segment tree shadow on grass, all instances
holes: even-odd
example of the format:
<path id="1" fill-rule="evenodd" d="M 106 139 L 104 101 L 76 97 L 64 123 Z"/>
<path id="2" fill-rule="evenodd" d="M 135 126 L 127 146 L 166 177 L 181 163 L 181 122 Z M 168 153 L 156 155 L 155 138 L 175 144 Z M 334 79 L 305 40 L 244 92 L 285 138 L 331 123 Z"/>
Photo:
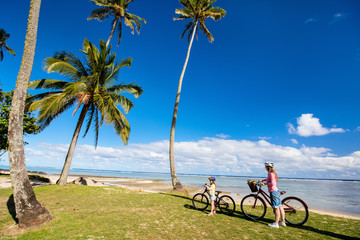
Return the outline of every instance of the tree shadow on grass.
<path id="1" fill-rule="evenodd" d="M 15 206 L 14 199 L 13 195 L 11 195 L 8 200 L 7 203 L 7 207 L 10 214 L 16 223 L 17 225 L 19 222 L 19 221 L 16 217 L 16 211 Z"/>
<path id="2" fill-rule="evenodd" d="M 339 239 L 354 240 L 356 239 L 359 240 L 360 238 L 356 237 L 353 237 L 345 235 L 332 232 L 324 230 L 319 229 L 314 227 L 308 226 L 300 226 L 296 227 L 304 230 L 311 231 L 316 233 L 325 235 L 331 237 Z"/>
<path id="3" fill-rule="evenodd" d="M 359 240 L 360 238 L 354 237 L 349 236 L 337 233 L 319 229 L 311 226 L 295 226 L 287 225 L 287 227 L 294 228 L 302 229 L 307 231 L 311 231 L 315 233 L 339 239 Z M 235 209 L 234 213 L 231 215 L 227 215 L 228 217 L 235 218 L 240 218 L 246 220 L 246 221 L 257 222 L 260 224 L 264 224 L 266 225 L 273 222 L 275 220 L 267 218 L 263 218 L 260 220 L 253 220 L 248 218 L 243 214 L 241 210 L 237 210 Z M 185 208 L 197 211 L 202 211 L 197 209 L 191 204 L 185 204 L 184 206 Z M 192 202 L 192 198 L 172 194 L 168 194 L 170 195 L 181 198 L 186 199 Z M 203 212 L 209 212 L 210 208 L 208 207 L 207 209 L 203 210 Z"/>

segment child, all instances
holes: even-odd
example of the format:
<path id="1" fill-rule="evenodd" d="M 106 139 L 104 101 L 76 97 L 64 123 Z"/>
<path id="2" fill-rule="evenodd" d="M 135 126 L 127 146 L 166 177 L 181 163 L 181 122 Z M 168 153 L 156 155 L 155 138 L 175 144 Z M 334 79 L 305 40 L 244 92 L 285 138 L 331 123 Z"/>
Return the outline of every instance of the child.
<path id="1" fill-rule="evenodd" d="M 264 179 L 259 182 L 263 182 L 265 181 L 267 182 L 268 190 L 270 194 L 271 201 L 271 205 L 274 211 L 275 217 L 275 222 L 267 225 L 270 227 L 277 228 L 279 228 L 279 224 L 281 226 L 286 226 L 285 221 L 285 213 L 281 203 L 280 196 L 280 192 L 276 186 L 276 182 L 278 181 L 278 177 L 274 169 L 273 170 L 274 164 L 271 162 L 265 162 L 265 167 L 268 173 L 268 175 L 267 179 Z M 280 216 L 282 221 L 279 222 L 280 218 Z M 261 184 L 264 185 L 266 184 Z"/>
<path id="2" fill-rule="evenodd" d="M 216 213 L 215 206 L 215 202 L 216 198 L 215 194 L 216 186 L 215 182 L 216 178 L 214 177 L 209 177 L 210 185 L 209 187 L 208 184 L 205 185 L 206 187 L 209 191 L 210 198 L 211 204 L 211 210 L 209 214 L 207 215 L 210 216 L 211 216 Z"/>

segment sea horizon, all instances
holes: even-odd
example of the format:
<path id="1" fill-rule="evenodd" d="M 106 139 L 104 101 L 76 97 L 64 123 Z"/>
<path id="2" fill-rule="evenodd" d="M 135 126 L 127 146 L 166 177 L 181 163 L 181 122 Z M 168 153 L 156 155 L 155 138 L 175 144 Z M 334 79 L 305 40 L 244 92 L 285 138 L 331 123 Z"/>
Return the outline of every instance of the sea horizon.
<path id="1" fill-rule="evenodd" d="M 71 168 L 69 172 L 75 172 L 75 173 L 69 173 L 72 175 L 77 175 L 76 171 L 93 171 L 104 172 L 125 173 L 133 173 L 156 174 L 163 174 L 170 175 L 170 172 L 156 172 L 148 171 L 122 170 L 97 169 L 85 168 Z M 296 180 L 310 180 L 333 181 L 339 181 L 356 182 L 360 182 L 360 179 L 356 179 L 334 178 L 321 178 L 301 177 L 279 177 L 279 179 Z M 177 173 L 177 175 L 187 176 L 207 176 L 226 177 L 230 177 L 251 178 L 264 178 L 265 174 L 262 176 L 239 175 L 212 174 L 189 173 L 188 173 Z M 48 173 L 46 170 L 58 171 L 59 173 L 54 174 L 60 174 L 62 169 L 54 167 L 40 166 L 28 166 L 26 171 L 35 171 L 44 172 L 48 174 L 53 174 L 52 172 Z M 0 165 L 0 170 L 4 167 L 6 168 L 3 170 L 9 170 L 11 166 L 4 165 Z M 36 169 L 42 169 L 45 171 L 40 171 Z M 97 174 L 96 174 L 96 176 L 102 176 Z"/>

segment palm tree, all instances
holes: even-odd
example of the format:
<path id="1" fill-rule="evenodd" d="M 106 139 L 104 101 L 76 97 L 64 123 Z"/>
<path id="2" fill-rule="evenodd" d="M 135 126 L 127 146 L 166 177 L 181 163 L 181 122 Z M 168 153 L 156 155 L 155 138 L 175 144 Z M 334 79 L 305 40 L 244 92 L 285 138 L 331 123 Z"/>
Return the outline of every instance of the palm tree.
<path id="1" fill-rule="evenodd" d="M 116 62 L 116 54 L 111 54 L 111 46 L 107 48 L 104 41 L 100 40 L 100 51 L 85 38 L 82 51 L 85 55 L 85 63 L 82 63 L 76 56 L 69 52 L 58 52 L 52 57 L 45 59 L 45 68 L 49 73 L 56 72 L 71 80 L 67 81 L 48 79 L 37 80 L 30 82 L 29 87 L 35 89 L 42 89 L 53 90 L 48 92 L 37 94 L 27 99 L 30 103 L 29 110 L 39 109 L 39 114 L 38 119 L 41 130 L 47 126 L 58 116 L 66 110 L 75 105 L 74 115 L 81 107 L 81 112 L 72 138 L 61 175 L 57 183 L 60 185 L 66 185 L 66 183 L 77 141 L 83 123 L 87 116 L 87 123 L 84 138 L 93 124 L 95 130 L 95 147 L 97 146 L 99 129 L 103 123 L 111 124 L 117 134 L 121 137 L 124 144 L 127 144 L 130 131 L 130 127 L 125 115 L 116 107 L 120 104 L 126 114 L 133 107 L 133 103 L 121 94 L 125 92 L 129 93 L 136 97 L 142 94 L 142 87 L 132 84 L 118 84 L 119 71 L 122 67 L 126 66 L 130 67 L 132 59 L 128 58 L 120 62 Z"/>
<path id="2" fill-rule="evenodd" d="M 31 186 L 26 169 L 23 139 L 23 123 L 26 95 L 33 65 L 36 46 L 38 24 L 41 0 L 31 0 L 24 51 L 19 72 L 17 77 L 16 86 L 13 96 L 10 113 L 8 131 L 10 172 L 13 191 L 13 197 L 15 205 L 16 217 L 19 223 L 19 227 L 29 227 L 42 224 L 52 219 L 50 212 L 39 203 Z"/>
<path id="3" fill-rule="evenodd" d="M 14 51 L 9 47 L 7 45 L 5 41 L 10 37 L 10 34 L 6 33 L 4 29 L 0 29 L 0 61 L 4 60 L 3 59 L 4 54 L 3 52 L 3 48 L 7 51 L 15 56 L 16 55 Z"/>
<path id="4" fill-rule="evenodd" d="M 128 4 L 134 0 L 90 0 L 100 7 L 100 8 L 93 10 L 91 14 L 88 18 L 88 20 L 96 19 L 100 21 L 106 19 L 110 16 L 114 16 L 114 20 L 112 22 L 112 26 L 110 35 L 107 41 L 106 46 L 108 46 L 115 31 L 117 26 L 119 34 L 118 37 L 118 45 L 120 44 L 122 33 L 122 21 L 124 20 L 125 25 L 131 28 L 133 35 L 135 28 L 139 35 L 141 27 L 141 22 L 146 23 L 146 20 L 133 14 L 127 12 Z"/>
<path id="5" fill-rule="evenodd" d="M 170 161 L 170 170 L 172 179 L 172 183 L 174 190 L 179 190 L 183 189 L 181 184 L 177 177 L 175 168 L 174 151 L 174 145 L 175 129 L 177 117 L 178 108 L 182 84 L 183 79 L 188 62 L 193 41 L 194 35 L 198 32 L 197 28 L 199 25 L 200 30 L 204 33 L 211 43 L 214 39 L 212 35 L 205 25 L 206 18 L 210 17 L 214 20 L 220 20 L 227 13 L 224 9 L 217 7 L 213 7 L 212 4 L 217 0 L 179 0 L 184 9 L 176 9 L 174 13 L 182 15 L 179 17 L 173 19 L 178 20 L 192 19 L 186 26 L 184 31 L 181 36 L 181 39 L 188 31 L 188 41 L 190 41 L 185 62 L 183 67 L 179 81 L 177 93 L 175 103 L 171 128 L 170 137 L 170 145 L 169 149 Z"/>

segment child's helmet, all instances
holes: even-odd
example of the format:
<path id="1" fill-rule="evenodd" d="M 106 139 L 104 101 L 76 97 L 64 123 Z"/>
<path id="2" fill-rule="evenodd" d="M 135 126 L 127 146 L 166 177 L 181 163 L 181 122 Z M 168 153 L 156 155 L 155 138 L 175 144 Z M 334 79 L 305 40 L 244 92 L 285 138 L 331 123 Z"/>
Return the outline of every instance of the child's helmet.
<path id="1" fill-rule="evenodd" d="M 270 162 L 266 162 L 264 163 L 266 167 L 270 167 L 273 168 L 274 167 L 274 163 Z"/>
<path id="2" fill-rule="evenodd" d="M 216 178 L 212 176 L 208 178 L 210 179 L 208 180 L 215 181 L 216 179 Z"/>

